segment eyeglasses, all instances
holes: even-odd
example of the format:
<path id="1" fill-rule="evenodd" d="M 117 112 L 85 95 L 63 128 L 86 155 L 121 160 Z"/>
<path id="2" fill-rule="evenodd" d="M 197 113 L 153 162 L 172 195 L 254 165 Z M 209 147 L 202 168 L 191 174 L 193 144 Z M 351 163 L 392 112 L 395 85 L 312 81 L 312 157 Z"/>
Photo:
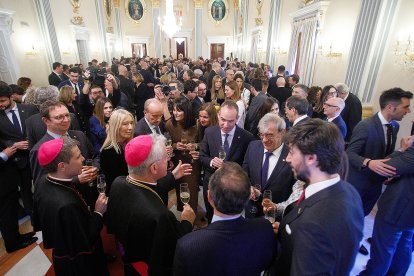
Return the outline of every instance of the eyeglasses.
<path id="1" fill-rule="evenodd" d="M 322 105 L 329 107 L 336 107 L 334 108 L 338 107 L 338 106 L 327 104 L 329 103 L 325 103 Z"/>
<path id="2" fill-rule="evenodd" d="M 339 92 L 335 91 L 333 92 L 328 92 L 328 95 L 335 97 L 337 97 L 338 93 Z"/>
<path id="3" fill-rule="evenodd" d="M 264 137 L 268 140 L 270 140 L 274 139 L 275 135 L 273 134 L 267 134 L 259 133 L 260 140 L 261 139 L 265 138 Z"/>
<path id="4" fill-rule="evenodd" d="M 70 114 L 69 113 L 65 114 L 62 114 L 54 117 L 50 117 L 58 121 L 63 121 L 65 118 L 69 120 L 70 118 Z"/>

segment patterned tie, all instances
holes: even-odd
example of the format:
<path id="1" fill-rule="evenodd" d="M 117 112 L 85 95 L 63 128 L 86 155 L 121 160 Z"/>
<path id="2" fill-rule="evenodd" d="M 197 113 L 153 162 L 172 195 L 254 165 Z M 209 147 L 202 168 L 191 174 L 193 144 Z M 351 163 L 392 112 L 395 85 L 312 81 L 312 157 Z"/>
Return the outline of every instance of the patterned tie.
<path id="1" fill-rule="evenodd" d="M 23 133 L 21 127 L 21 126 L 18 119 L 16 113 L 15 115 L 15 110 L 10 110 L 11 114 L 12 114 L 12 118 L 13 124 L 16 129 L 21 134 Z"/>
<path id="2" fill-rule="evenodd" d="M 261 181 L 261 187 L 264 188 L 267 182 L 268 173 L 269 167 L 269 160 L 270 156 L 274 153 L 270 152 L 265 152 L 265 160 L 263 164 L 262 170 Z"/>
<path id="3" fill-rule="evenodd" d="M 387 128 L 387 138 L 386 149 L 385 156 L 387 156 L 392 153 L 393 150 L 391 149 L 392 141 L 392 134 L 393 128 L 391 124 L 385 124 L 385 125 Z"/>
<path id="4" fill-rule="evenodd" d="M 228 140 L 229 134 L 225 134 L 225 139 L 223 145 L 224 149 L 226 153 L 226 155 L 228 155 L 230 147 L 229 144 Z"/>

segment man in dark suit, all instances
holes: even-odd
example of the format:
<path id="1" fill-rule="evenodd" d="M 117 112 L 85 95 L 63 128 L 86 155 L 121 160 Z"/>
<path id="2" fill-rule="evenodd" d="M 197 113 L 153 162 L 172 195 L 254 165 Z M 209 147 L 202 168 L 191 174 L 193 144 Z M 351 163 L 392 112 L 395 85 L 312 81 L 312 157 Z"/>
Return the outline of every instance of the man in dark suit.
<path id="1" fill-rule="evenodd" d="M 256 117 L 258 116 L 261 107 L 268 96 L 267 91 L 263 91 L 263 84 L 261 80 L 259 79 L 252 79 L 251 82 L 251 93 L 254 97 L 252 99 L 247 112 L 245 122 L 245 128 L 246 130 L 251 132 L 254 130 L 255 124 L 257 121 Z"/>
<path id="2" fill-rule="evenodd" d="M 355 259 L 362 236 L 364 218 L 361 201 L 356 190 L 348 183 L 341 180 L 338 173 L 343 165 L 344 143 L 342 136 L 336 126 L 318 119 L 311 119 L 297 125 L 287 132 L 285 140 L 290 150 L 286 160 L 290 165 L 297 179 L 306 182 L 304 190 L 295 207 L 284 217 L 279 225 L 275 222 L 274 227 L 281 243 L 281 255 L 277 262 L 275 270 L 278 275 L 349 275 L 354 263 Z"/>
<path id="3" fill-rule="evenodd" d="M 27 140 L 26 127 L 25 120 L 37 112 L 36 108 L 30 105 L 20 104 L 14 102 L 12 98 L 12 90 L 8 85 L 0 84 L 0 143 L 3 148 L 6 148 L 14 145 L 17 149 L 17 151 L 13 157 L 13 165 L 18 173 L 6 181 L 12 181 L 18 184 L 26 213 L 31 216 L 33 208 L 33 203 L 31 187 L 32 187 L 29 158 L 29 152 L 28 148 L 29 144 Z"/>
<path id="4" fill-rule="evenodd" d="M 82 92 L 84 84 L 82 84 L 84 83 L 79 81 L 79 68 L 77 67 L 73 67 L 69 69 L 69 80 L 63 81 L 58 85 L 58 87 L 59 89 L 65 85 L 73 87 L 77 95 L 76 98 L 79 104 L 80 99 L 80 95 Z"/>
<path id="5" fill-rule="evenodd" d="M 290 88 L 285 87 L 286 83 L 285 78 L 281 76 L 279 76 L 276 81 L 276 86 L 269 90 L 268 88 L 268 95 L 272 96 L 273 97 L 279 101 L 279 105 L 280 107 L 284 107 L 286 101 L 291 95 L 292 97 L 292 92 Z M 269 87 L 270 85 L 270 80 L 269 82 Z"/>
<path id="6" fill-rule="evenodd" d="M 276 248 L 275 237 L 270 224 L 264 219 L 244 219 L 241 214 L 250 196 L 250 182 L 248 176 L 237 163 L 228 162 L 213 174 L 209 184 L 208 199 L 214 210 L 213 222 L 208 227 L 188 234 L 178 240 L 174 260 L 174 275 L 258 275 L 270 265 Z"/>
<path id="7" fill-rule="evenodd" d="M 163 105 L 158 99 L 152 98 L 145 101 L 144 107 L 144 117 L 138 121 L 134 131 L 134 136 L 144 135 L 149 134 L 164 134 L 166 130 L 164 122 L 162 121 L 163 111 Z"/>
<path id="8" fill-rule="evenodd" d="M 207 198 L 208 182 L 211 175 L 217 169 L 221 168 L 224 161 L 232 161 L 241 165 L 243 161 L 245 153 L 249 144 L 253 139 L 253 135 L 237 126 L 236 123 L 238 119 L 238 105 L 233 101 L 225 101 L 221 106 L 218 116 L 219 120 L 219 125 L 210 127 L 205 130 L 204 138 L 201 143 L 200 160 L 205 169 L 205 176 L 203 182 L 203 193 L 206 206 L 206 216 L 210 222 L 213 214 L 212 208 L 210 205 Z M 226 154 L 225 159 L 221 160 L 219 157 L 219 152 L 222 148 Z"/>
<path id="9" fill-rule="evenodd" d="M 54 62 L 52 65 L 53 72 L 52 70 L 51 74 L 48 77 L 48 82 L 49 84 L 57 87 L 61 82 L 65 80 L 62 75 L 63 71 L 63 65 L 59 62 Z"/>
<path id="10" fill-rule="evenodd" d="M 345 139 L 345 141 L 349 143 L 352 135 L 353 130 L 357 124 L 361 121 L 362 117 L 362 106 L 361 102 L 358 97 L 351 93 L 349 88 L 346 84 L 342 83 L 336 83 L 335 86 L 338 92 L 338 97 L 342 98 L 345 102 L 345 108 L 342 110 L 341 115 L 347 127 L 347 133 Z"/>
<path id="11" fill-rule="evenodd" d="M 212 69 L 209 74 L 207 78 L 207 88 L 209 92 L 212 86 L 212 81 L 214 76 L 219 74 L 221 70 L 220 64 L 218 62 L 214 62 L 212 65 Z"/>
<path id="12" fill-rule="evenodd" d="M 33 239 L 34 231 L 23 235 L 19 233 L 18 214 L 18 184 L 14 181 L 9 181 L 14 178 L 19 173 L 13 163 L 13 157 L 17 150 L 17 147 L 13 145 L 9 147 L 4 148 L 0 146 L 1 151 L 0 154 L 0 188 L 0 230 L 6 250 L 9 253 L 25 247 L 31 244 L 37 240 L 36 236 Z"/>
<path id="13" fill-rule="evenodd" d="M 413 172 L 414 162 L 414 148 L 412 145 L 412 137 L 408 137 L 407 149 L 403 152 L 397 151 L 390 155 L 391 159 L 385 163 L 396 168 L 396 177 L 391 178 L 387 181 L 388 185 L 378 202 L 378 211 L 375 217 L 374 227 L 371 246 L 371 254 L 365 270 L 359 275 L 405 275 L 411 263 L 412 248 L 412 241 L 414 230 L 414 222 L 413 218 L 414 210 L 414 176 Z"/>
<path id="14" fill-rule="evenodd" d="M 192 114 L 197 120 L 198 116 L 198 111 L 201 105 L 201 101 L 198 97 L 198 83 L 191 79 L 184 82 L 184 90 L 182 94 L 185 98 L 186 98 L 191 102 L 191 106 Z"/>
<path id="15" fill-rule="evenodd" d="M 297 96 L 293 96 L 293 95 L 287 99 L 284 107 L 285 111 L 286 117 L 291 125 L 291 127 L 293 127 L 302 122 L 304 122 L 310 119 L 307 114 L 309 105 L 308 101 L 304 98 Z"/>
<path id="16" fill-rule="evenodd" d="M 348 181 L 357 189 L 361 196 L 364 208 L 365 215 L 369 214 L 381 194 L 382 187 L 381 183 L 388 177 L 393 176 L 395 173 L 393 168 L 386 164 L 384 158 L 394 151 L 397 135 L 399 128 L 399 124 L 395 121 L 400 121 L 410 110 L 410 100 L 413 96 L 412 92 L 405 91 L 400 88 L 394 88 L 384 91 L 381 95 L 379 101 L 381 111 L 373 116 L 358 123 L 354 130 L 347 152 L 350 162 Z"/>
<path id="17" fill-rule="evenodd" d="M 337 126 L 341 133 L 344 139 L 345 139 L 347 131 L 347 128 L 345 123 L 341 116 L 341 111 L 345 108 L 345 104 L 344 100 L 338 97 L 333 97 L 327 99 L 323 106 L 324 113 L 327 117 L 327 121 L 331 122 Z"/>
<path id="18" fill-rule="evenodd" d="M 289 151 L 288 146 L 283 143 L 283 139 L 286 132 L 286 125 L 284 120 L 275 114 L 268 113 L 258 123 L 260 141 L 256 140 L 250 143 L 245 156 L 243 164 L 243 168 L 249 176 L 252 185 L 260 184 L 261 188 L 260 192 L 263 193 L 264 190 L 272 190 L 272 202 L 279 203 L 287 200 L 292 191 L 292 187 L 295 181 L 291 168 L 285 161 L 287 155 Z M 250 211 L 257 210 L 249 205 L 246 209 L 246 216 L 262 216 L 261 200 L 254 202 L 249 200 L 249 204 L 256 204 L 259 211 L 255 214 Z"/>
<path id="19" fill-rule="evenodd" d="M 42 105 L 41 110 L 42 119 L 47 127 L 47 133 L 35 145 L 30 152 L 30 162 L 34 183 L 36 188 L 36 183 L 41 177 L 47 173 L 40 165 L 37 157 L 39 148 L 44 142 L 60 138 L 63 136 L 67 136 L 80 142 L 79 148 L 82 154 L 85 159 L 93 159 L 93 166 L 83 168 L 82 173 L 73 178 L 73 183 L 77 184 L 88 204 L 93 204 L 96 200 L 96 188 L 88 185 L 78 185 L 90 183 L 96 179 L 99 168 L 99 158 L 95 152 L 92 145 L 83 132 L 74 130 L 69 130 L 70 118 L 68 109 L 62 103 L 55 101 L 47 101 Z"/>

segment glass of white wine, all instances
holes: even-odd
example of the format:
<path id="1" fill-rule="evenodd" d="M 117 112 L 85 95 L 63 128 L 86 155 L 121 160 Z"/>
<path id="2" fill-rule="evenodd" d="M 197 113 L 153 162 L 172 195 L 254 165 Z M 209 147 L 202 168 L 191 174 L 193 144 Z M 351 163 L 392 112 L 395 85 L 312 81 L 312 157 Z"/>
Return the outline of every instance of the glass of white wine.
<path id="1" fill-rule="evenodd" d="M 253 194 L 254 196 L 252 200 L 254 201 L 250 209 L 250 211 L 252 214 L 256 214 L 258 212 L 258 208 L 256 207 L 256 203 L 259 199 L 261 194 L 261 186 L 258 184 L 257 184 L 253 186 Z"/>
<path id="2" fill-rule="evenodd" d="M 185 148 L 187 149 L 188 139 L 186 138 L 181 138 L 181 142 Z M 188 153 L 186 152 L 188 151 L 184 150 L 183 155 L 185 155 Z"/>
<path id="3" fill-rule="evenodd" d="M 221 146 L 219 152 L 219 157 L 218 155 L 219 159 L 220 159 L 224 161 L 226 157 L 226 151 L 225 151 L 223 146 Z"/>
<path id="4" fill-rule="evenodd" d="M 166 147 L 168 147 L 172 146 L 172 140 L 171 135 L 167 132 L 165 133 L 164 134 L 165 139 L 166 137 L 166 141 L 165 143 Z M 175 155 L 173 151 L 169 156 L 170 158 L 175 157 L 173 156 Z"/>
<path id="5" fill-rule="evenodd" d="M 102 175 L 98 175 L 97 180 L 97 188 L 99 193 L 101 194 L 106 192 L 106 184 L 105 175 L 101 174 Z"/>
<path id="6" fill-rule="evenodd" d="M 189 188 L 187 183 L 181 183 L 180 186 L 180 198 L 183 204 L 188 204 L 190 199 L 190 195 Z"/>

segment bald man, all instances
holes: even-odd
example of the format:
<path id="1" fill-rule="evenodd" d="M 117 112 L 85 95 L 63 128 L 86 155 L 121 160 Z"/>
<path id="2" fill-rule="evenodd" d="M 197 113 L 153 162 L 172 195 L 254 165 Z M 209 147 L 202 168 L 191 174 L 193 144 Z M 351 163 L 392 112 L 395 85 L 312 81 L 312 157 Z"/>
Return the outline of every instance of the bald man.
<path id="1" fill-rule="evenodd" d="M 339 129 L 341 133 L 343 138 L 345 139 L 347 131 L 347 127 L 344 121 L 341 116 L 341 112 L 345 107 L 345 102 L 342 98 L 336 97 L 331 97 L 333 98 L 328 98 L 324 104 L 323 105 L 324 113 L 327 117 L 327 121 L 334 123 Z"/>
<path id="2" fill-rule="evenodd" d="M 149 134 L 163 134 L 165 131 L 165 126 L 162 120 L 163 112 L 163 105 L 158 99 L 152 98 L 146 101 L 144 105 L 144 117 L 139 120 L 134 131 L 134 136 L 144 135 Z"/>

